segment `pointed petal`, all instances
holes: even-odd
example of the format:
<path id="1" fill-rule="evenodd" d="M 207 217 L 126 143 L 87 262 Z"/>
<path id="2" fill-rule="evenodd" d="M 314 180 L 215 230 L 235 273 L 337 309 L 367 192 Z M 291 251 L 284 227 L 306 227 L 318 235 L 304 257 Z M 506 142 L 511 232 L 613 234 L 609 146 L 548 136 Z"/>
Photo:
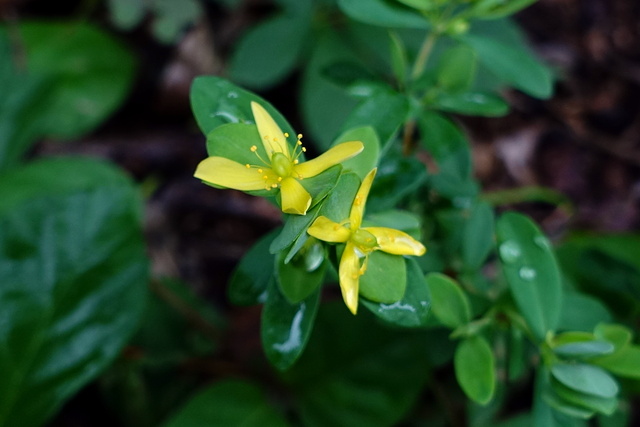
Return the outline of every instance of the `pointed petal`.
<path id="1" fill-rule="evenodd" d="M 197 166 L 194 176 L 208 183 L 228 188 L 245 191 L 265 189 L 265 175 L 271 182 L 277 178 L 273 172 L 269 169 L 263 169 L 263 173 L 259 173 L 257 169 L 253 168 L 247 168 L 246 166 L 226 158 L 213 156 L 205 159 Z"/>
<path id="2" fill-rule="evenodd" d="M 360 153 L 364 147 L 360 141 L 352 141 L 348 142 L 342 143 L 333 147 L 321 155 L 313 159 L 300 164 L 294 167 L 295 173 L 296 173 L 306 178 L 314 176 L 322 172 L 330 167 L 340 163 Z"/>
<path id="3" fill-rule="evenodd" d="M 309 228 L 307 231 L 310 235 L 326 242 L 337 243 L 342 243 L 347 241 L 351 234 L 350 230 L 343 226 L 323 216 L 319 216 Z"/>
<path id="4" fill-rule="evenodd" d="M 281 183 L 281 207 L 283 212 L 293 214 L 305 215 L 311 203 L 311 196 L 301 184 L 295 179 L 291 177 L 287 177 Z"/>
<path id="5" fill-rule="evenodd" d="M 361 225 L 367 198 L 374 178 L 377 170 L 376 167 L 365 176 L 355 197 L 351 209 L 350 216 L 351 230 L 357 230 Z"/>
<path id="6" fill-rule="evenodd" d="M 360 261 L 355 249 L 355 247 L 351 242 L 347 242 L 346 246 L 341 258 L 339 268 L 339 278 L 343 299 L 350 311 L 355 315 L 357 311 L 359 288 L 360 266 Z"/>
<path id="7" fill-rule="evenodd" d="M 288 157 L 290 157 L 288 146 L 284 134 L 275 121 L 261 105 L 255 102 L 251 102 L 251 106 L 254 118 L 263 144 L 269 159 L 271 159 L 272 154 L 275 152 L 279 152 L 284 154 Z"/>
<path id="8" fill-rule="evenodd" d="M 380 250 L 387 253 L 397 255 L 409 255 L 422 256 L 426 251 L 424 245 L 406 233 L 398 230 L 384 227 L 367 227 L 362 229 L 369 232 L 375 236 Z"/>

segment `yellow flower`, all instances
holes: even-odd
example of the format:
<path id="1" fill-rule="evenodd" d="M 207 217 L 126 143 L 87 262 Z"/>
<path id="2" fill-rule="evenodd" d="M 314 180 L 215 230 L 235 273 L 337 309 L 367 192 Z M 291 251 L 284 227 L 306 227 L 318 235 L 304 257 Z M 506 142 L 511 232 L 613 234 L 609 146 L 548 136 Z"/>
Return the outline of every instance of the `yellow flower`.
<path id="1" fill-rule="evenodd" d="M 421 243 L 402 231 L 384 227 L 361 227 L 365 204 L 376 172 L 374 168 L 364 179 L 353 201 L 349 218 L 337 223 L 323 216 L 319 216 L 309 228 L 308 233 L 317 239 L 333 243 L 347 243 L 339 264 L 339 280 L 343 298 L 347 306 L 354 315 L 357 311 L 359 287 L 359 277 L 365 273 L 368 255 L 374 251 L 378 250 L 395 255 L 412 255 L 419 256 L 424 254 L 426 249 Z"/>
<path id="2" fill-rule="evenodd" d="M 251 149 L 256 155 L 261 165 L 241 164 L 228 158 L 213 156 L 202 161 L 196 169 L 195 176 L 203 181 L 226 188 L 247 191 L 280 189 L 282 211 L 286 213 L 305 215 L 311 204 L 311 196 L 299 181 L 305 178 L 316 176 L 325 170 L 360 153 L 364 147 L 360 141 L 345 142 L 336 146 L 314 159 L 301 163 L 298 159 L 302 152 L 306 151 L 301 142 L 302 135 L 298 135 L 295 147 L 292 151 L 287 142 L 288 134 L 283 133 L 275 121 L 263 107 L 253 101 L 250 106 L 267 156 L 265 160 L 258 152 L 258 147 L 254 144 Z"/>

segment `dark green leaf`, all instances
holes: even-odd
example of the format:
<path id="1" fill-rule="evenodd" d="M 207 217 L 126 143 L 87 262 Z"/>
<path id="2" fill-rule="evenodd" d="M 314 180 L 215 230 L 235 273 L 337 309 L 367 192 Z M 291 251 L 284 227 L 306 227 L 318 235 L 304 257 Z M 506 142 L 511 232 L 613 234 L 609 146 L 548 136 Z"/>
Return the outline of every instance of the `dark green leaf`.
<path id="1" fill-rule="evenodd" d="M 535 224 L 527 217 L 517 213 L 509 212 L 502 215 L 498 221 L 496 228 L 502 269 L 518 307 L 534 334 L 539 340 L 543 340 L 547 332 L 555 330 L 560 318 L 560 310 L 562 306 L 562 290 L 559 270 L 548 239 L 543 235 Z"/>
<path id="2" fill-rule="evenodd" d="M 474 50 L 468 46 L 461 44 L 448 49 L 440 56 L 436 70 L 436 82 L 439 87 L 445 91 L 454 93 L 457 92 L 466 91 L 470 89 L 474 79 L 476 71 L 477 56 Z"/>
<path id="3" fill-rule="evenodd" d="M 529 6 L 538 0 L 511 0 L 507 1 L 503 0 L 484 0 L 482 1 L 478 1 L 473 7 L 474 14 L 477 18 L 484 19 L 496 19 L 511 15 Z"/>
<path id="4" fill-rule="evenodd" d="M 245 381 L 235 380 L 225 380 L 212 385 L 202 390 L 195 395 L 175 414 L 165 423 L 162 427 L 188 427 L 221 426 L 263 427 L 285 427 L 289 425 L 284 418 L 269 402 L 262 390 L 254 384 Z"/>
<path id="5" fill-rule="evenodd" d="M 592 331 L 597 324 L 603 321 L 611 321 L 611 315 L 607 309 L 600 300 L 578 292 L 565 292 L 563 295 L 562 310 L 557 328 L 563 330 Z"/>
<path id="6" fill-rule="evenodd" d="M 616 375 L 623 377 L 631 378 L 636 380 L 640 379 L 640 346 L 634 345 L 629 345 L 617 351 L 613 354 L 589 360 L 590 362 L 599 366 L 607 370 Z"/>
<path id="7" fill-rule="evenodd" d="M 605 398 L 595 396 L 577 391 L 565 386 L 554 379 L 551 383 L 552 388 L 559 398 L 571 404 L 585 409 L 585 410 L 597 412 L 607 415 L 611 415 L 616 409 L 618 405 L 618 401 L 615 397 Z"/>
<path id="8" fill-rule="evenodd" d="M 0 328 L 0 375 L 4 380 L 0 384 L 0 425 L 39 426 L 59 408 L 62 403 L 95 377 L 116 358 L 137 326 L 145 303 L 148 280 L 148 265 L 141 233 L 140 198 L 136 188 L 120 171 L 102 162 L 78 159 L 57 159 L 37 162 L 2 176 L 0 184 L 0 304 L 4 308 Z"/>
<path id="9" fill-rule="evenodd" d="M 308 341 L 313 326 L 319 303 L 320 288 L 304 300 L 294 304 L 289 303 L 281 293 L 277 285 L 271 281 L 262 314 L 261 327 L 261 335 L 263 347 L 267 357 L 274 366 L 281 370 L 286 370 L 295 362 L 302 353 Z"/>
<path id="10" fill-rule="evenodd" d="M 262 237 L 243 257 L 232 274 L 227 291 L 229 299 L 233 304 L 240 305 L 253 305 L 265 301 L 268 286 L 270 281 L 274 280 L 274 256 L 270 253 L 269 248 L 273 240 L 281 230 L 277 229 Z"/>
<path id="11" fill-rule="evenodd" d="M 363 299 L 359 301 L 378 317 L 394 325 L 411 328 L 425 326 L 429 320 L 429 311 L 431 307 L 431 297 L 421 269 L 416 261 L 412 259 L 405 259 L 407 266 L 407 284 L 404 296 L 401 300 L 392 304 L 376 303 Z"/>
<path id="12" fill-rule="evenodd" d="M 426 280 L 432 299 L 433 313 L 438 320 L 444 325 L 453 329 L 466 324 L 471 321 L 471 311 L 469 301 L 466 295 L 457 283 L 447 276 L 440 273 L 430 273 L 426 276 Z"/>
<path id="13" fill-rule="evenodd" d="M 554 348 L 554 353 L 562 357 L 569 358 L 586 358 L 604 355 L 612 353 L 615 347 L 610 343 L 602 341 L 591 340 L 593 341 L 573 342 L 560 345 Z"/>
<path id="14" fill-rule="evenodd" d="M 202 76 L 195 79 L 191 87 L 191 106 L 197 122 L 202 132 L 206 135 L 219 126 L 229 123 L 254 123 L 251 107 L 251 101 L 261 104 L 273 118 L 283 131 L 292 135 L 296 134 L 286 120 L 272 105 L 253 93 L 245 90 L 222 78 L 211 76 Z"/>
<path id="15" fill-rule="evenodd" d="M 440 172 L 448 176 L 454 177 L 457 182 L 465 182 L 471 177 L 471 155 L 469 145 L 465 136 L 458 126 L 441 114 L 431 111 L 424 111 L 418 118 L 418 124 L 421 134 L 421 143 L 429 152 L 434 158 L 438 164 Z"/>
<path id="16" fill-rule="evenodd" d="M 490 117 L 503 116 L 508 112 L 509 108 L 508 104 L 499 96 L 491 93 L 479 92 L 463 92 L 459 93 L 440 93 L 433 102 L 433 107 L 443 111 L 465 115 Z"/>
<path id="17" fill-rule="evenodd" d="M 466 339 L 459 344 L 456 350 L 454 358 L 455 375 L 461 387 L 467 396 L 474 401 L 482 405 L 486 405 L 494 396 L 496 380 L 495 375 L 495 363 L 493 353 L 489 344 L 482 336 L 475 336 Z"/>
<path id="18" fill-rule="evenodd" d="M 477 202 L 471 209 L 469 217 L 465 223 L 463 232 L 462 251 L 462 258 L 466 268 L 470 270 L 475 270 L 481 267 L 494 246 L 494 227 L 495 219 L 493 210 L 490 205 L 485 202 Z"/>
<path id="19" fill-rule="evenodd" d="M 271 86 L 278 82 L 288 75 L 296 65 L 303 51 L 310 27 L 311 9 L 311 0 L 302 0 L 295 3 L 297 6 L 275 16 L 250 29 L 237 44 L 230 61 L 229 74 L 232 80 L 244 86 L 254 88 L 263 88 Z"/>
<path id="20" fill-rule="evenodd" d="M 285 377 L 295 391 L 296 406 L 299 410 L 303 425 L 310 427 L 340 426 L 345 427 L 380 427 L 396 425 L 416 401 L 424 384 L 428 370 L 427 357 L 428 343 L 423 333 L 386 328 L 364 309 L 354 317 L 341 302 L 336 304 L 323 305 L 319 313 L 314 333 L 303 356 Z"/>
<path id="21" fill-rule="evenodd" d="M 430 26 L 427 21 L 421 14 L 414 10 L 402 6 L 389 1 L 381 0 L 369 0 L 365 2 L 361 0 L 338 0 L 338 5 L 343 12 L 352 19 L 363 22 L 367 24 L 393 28 L 412 28 L 425 29 Z"/>
<path id="22" fill-rule="evenodd" d="M 599 323 L 594 329 L 594 336 L 599 339 L 609 342 L 615 346 L 616 350 L 626 347 L 627 345 L 631 343 L 633 336 L 633 332 L 628 328 L 622 325 L 605 323 Z"/>
<path id="23" fill-rule="evenodd" d="M 477 23 L 473 25 L 471 31 L 461 36 L 461 40 L 466 43 L 475 50 L 484 66 L 505 82 L 535 97 L 545 99 L 552 95 L 552 75 L 548 67 L 542 64 L 528 46 L 523 41 L 520 33 L 519 37 L 501 38 L 495 36 L 495 32 L 505 26 L 510 27 L 506 21 L 493 21 L 487 26 L 483 26 Z M 509 28 L 504 32 L 516 32 L 515 26 Z"/>
<path id="24" fill-rule="evenodd" d="M 47 97 L 38 101 L 38 113 L 42 118 L 42 131 L 44 135 L 62 139 L 76 138 L 90 131 L 106 119 L 124 100 L 133 81 L 135 65 L 134 58 L 128 50 L 106 33 L 94 26 L 87 23 L 61 23 L 27 22 L 20 26 L 21 41 L 26 52 L 29 73 L 35 77 L 46 76 L 49 80 L 50 89 Z"/>

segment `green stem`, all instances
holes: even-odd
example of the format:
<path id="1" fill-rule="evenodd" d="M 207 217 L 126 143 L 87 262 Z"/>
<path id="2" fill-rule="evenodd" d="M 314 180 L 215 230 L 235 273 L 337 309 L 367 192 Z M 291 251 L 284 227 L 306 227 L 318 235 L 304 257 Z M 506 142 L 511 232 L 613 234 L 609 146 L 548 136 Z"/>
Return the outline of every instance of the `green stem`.
<path id="1" fill-rule="evenodd" d="M 435 31 L 430 32 L 423 42 L 413 67 L 411 77 L 412 80 L 416 80 L 424 71 L 430 55 L 437 39 L 439 35 L 439 32 L 434 30 Z"/>

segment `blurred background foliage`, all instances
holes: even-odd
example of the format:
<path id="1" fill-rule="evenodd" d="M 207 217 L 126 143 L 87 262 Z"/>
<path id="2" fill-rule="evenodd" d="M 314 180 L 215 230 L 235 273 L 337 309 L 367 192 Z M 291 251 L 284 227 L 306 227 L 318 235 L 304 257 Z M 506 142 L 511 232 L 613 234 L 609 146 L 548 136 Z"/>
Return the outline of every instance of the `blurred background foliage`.
<path id="1" fill-rule="evenodd" d="M 638 55 L 640 8 L 633 0 L 447 1 L 393 0 L 86 0 L 78 1 L 0 0 L 0 367 L 0 426 L 114 426 L 268 425 L 423 426 L 633 425 L 638 422 L 638 348 L 632 336 L 638 329 L 640 281 L 639 151 L 637 133 L 640 122 Z M 220 75 L 270 101 L 321 153 L 345 130 L 371 125 L 380 141 L 381 165 L 367 210 L 380 214 L 399 206 L 420 213 L 428 254 L 407 271 L 430 286 L 431 316 L 412 320 L 417 328 L 390 327 L 365 309 L 354 318 L 344 308 L 334 287 L 325 290 L 307 347 L 289 370 L 274 370 L 261 348 L 260 323 L 260 293 L 225 287 L 245 270 L 258 271 L 263 254 L 281 220 L 279 212 L 263 199 L 207 188 L 192 177 L 196 164 L 207 155 L 196 108 L 190 109 L 189 90 L 195 76 Z M 514 240 L 551 248 L 543 234 L 526 217 L 510 214 L 496 216 L 512 207 L 533 217 L 555 245 L 554 256 L 538 260 L 537 272 L 558 272 L 538 289 L 547 314 L 535 324 L 522 292 L 506 293 L 506 288 L 523 279 L 521 264 L 509 269 Z M 476 15 L 440 21 L 429 19 L 449 3 L 474 10 Z M 422 55 L 425 33 L 434 34 L 423 73 L 411 67 Z M 562 284 L 563 306 L 553 307 L 554 280 Z M 557 363 L 534 372 L 544 357 L 587 363 Z M 515 305 L 530 325 L 518 328 L 519 315 L 500 317 Z M 543 352 L 522 334 L 529 328 L 542 343 Z M 611 384 L 598 365 L 620 378 Z M 548 329 L 561 332 L 545 342 Z M 503 312 L 491 318 L 492 303 Z M 574 383 L 587 377 L 593 384 Z"/>

